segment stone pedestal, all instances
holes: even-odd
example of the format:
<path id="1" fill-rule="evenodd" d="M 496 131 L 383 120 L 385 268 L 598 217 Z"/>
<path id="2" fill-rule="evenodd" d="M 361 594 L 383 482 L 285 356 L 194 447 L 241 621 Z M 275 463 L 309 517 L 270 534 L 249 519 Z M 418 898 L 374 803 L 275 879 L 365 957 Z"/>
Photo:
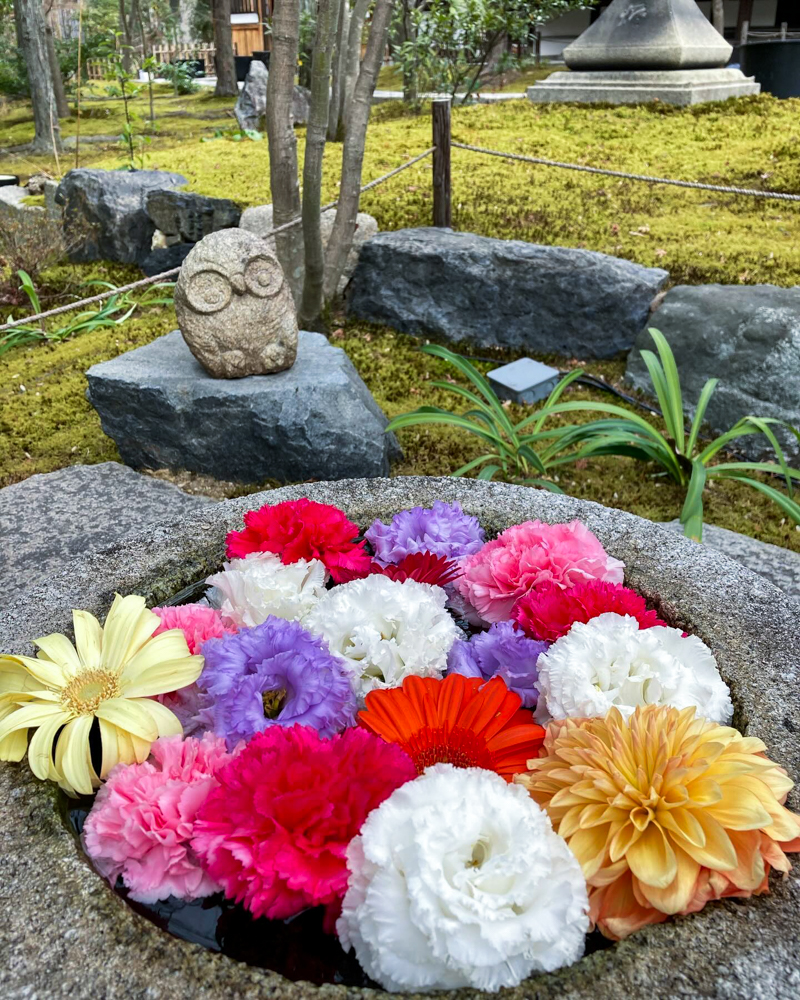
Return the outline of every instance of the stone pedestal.
<path id="1" fill-rule="evenodd" d="M 255 483 L 274 478 L 282 482 L 385 476 L 389 471 L 389 459 L 400 452 L 394 436 L 383 433 L 388 421 L 342 349 L 331 346 L 322 334 L 300 331 L 297 360 L 290 369 L 274 374 L 231 379 L 212 379 L 194 358 L 178 330 L 149 344 L 91 368 L 87 373 L 89 399 L 100 414 L 103 431 L 114 440 L 124 461 L 135 468 L 166 468 L 203 473 L 219 479 Z"/>
<path id="2" fill-rule="evenodd" d="M 760 93 L 760 85 L 751 77 L 745 77 L 739 69 L 727 68 L 684 70 L 650 70 L 630 71 L 618 70 L 579 72 L 558 72 L 528 88 L 527 98 L 534 103 L 582 103 L 638 104 L 654 101 L 683 106 Z"/>

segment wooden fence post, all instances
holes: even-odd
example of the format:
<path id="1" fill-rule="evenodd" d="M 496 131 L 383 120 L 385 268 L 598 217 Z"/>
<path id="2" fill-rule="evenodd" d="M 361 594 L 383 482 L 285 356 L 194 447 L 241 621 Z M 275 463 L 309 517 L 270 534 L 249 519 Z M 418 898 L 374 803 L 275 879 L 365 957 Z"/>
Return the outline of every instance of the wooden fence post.
<path id="1" fill-rule="evenodd" d="M 438 227 L 450 227 L 452 219 L 451 212 L 451 100 L 447 99 L 436 99 L 432 101 L 433 159 L 433 226 Z"/>

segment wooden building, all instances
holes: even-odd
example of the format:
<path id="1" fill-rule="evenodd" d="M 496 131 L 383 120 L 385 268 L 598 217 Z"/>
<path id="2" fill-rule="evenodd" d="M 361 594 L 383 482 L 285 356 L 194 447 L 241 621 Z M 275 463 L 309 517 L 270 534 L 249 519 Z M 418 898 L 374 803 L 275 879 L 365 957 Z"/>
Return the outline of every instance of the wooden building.
<path id="1" fill-rule="evenodd" d="M 266 21 L 271 16 L 272 0 L 231 0 L 231 20 L 234 50 L 235 54 L 241 56 L 251 55 L 255 52 L 269 50 L 269 37 L 265 30 Z"/>

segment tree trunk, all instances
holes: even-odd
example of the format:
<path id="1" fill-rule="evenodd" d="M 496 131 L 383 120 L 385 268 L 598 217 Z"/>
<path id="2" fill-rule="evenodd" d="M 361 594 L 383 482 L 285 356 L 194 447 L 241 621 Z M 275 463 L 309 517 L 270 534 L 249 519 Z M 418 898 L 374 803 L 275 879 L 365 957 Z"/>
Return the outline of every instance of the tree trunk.
<path id="1" fill-rule="evenodd" d="M 725 24 L 724 19 L 724 0 L 712 0 L 711 9 L 713 27 L 724 37 L 724 28 Z"/>
<path id="2" fill-rule="evenodd" d="M 215 51 L 215 63 L 217 80 L 214 94 L 218 97 L 238 96 L 238 89 L 233 49 L 231 22 L 231 0 L 213 0 L 212 11 Z"/>
<path id="3" fill-rule="evenodd" d="M 55 100 L 55 105 L 58 118 L 70 118 L 70 110 L 65 91 L 64 84 L 56 52 L 52 27 L 49 17 L 52 2 L 45 9 L 45 20 L 46 42 Z"/>
<path id="4" fill-rule="evenodd" d="M 753 0 L 739 0 L 737 20 L 736 37 L 737 41 L 741 39 L 745 21 L 752 25 Z"/>
<path id="5" fill-rule="evenodd" d="M 392 14 L 394 0 L 375 0 L 367 48 L 359 73 L 347 122 L 343 148 L 341 181 L 337 211 L 327 250 L 324 286 L 324 294 L 326 301 L 334 296 L 350 250 L 357 221 L 365 144 L 372 96 L 381 66 Z"/>
<path id="6" fill-rule="evenodd" d="M 418 99 L 418 75 L 415 67 L 403 68 L 403 101 L 407 103 L 416 103 Z M 403 8 L 402 26 L 403 30 L 403 41 L 414 41 L 414 26 L 412 18 L 412 12 L 414 8 L 414 0 L 402 0 Z"/>
<path id="7" fill-rule="evenodd" d="M 33 108 L 35 131 L 32 151 L 36 153 L 51 153 L 61 150 L 60 130 L 54 95 L 52 77 L 47 49 L 42 0 L 15 0 L 15 9 L 19 22 L 23 56 L 26 66 Z"/>
<path id="8" fill-rule="evenodd" d="M 298 181 L 296 139 L 291 114 L 295 75 L 298 57 L 300 0 L 276 0 L 273 11 L 272 34 L 272 50 L 267 89 L 266 120 L 269 158 L 270 181 L 273 209 L 273 223 L 276 227 L 300 217 L 300 194 Z M 277 254 L 296 303 L 300 302 L 304 273 L 302 227 L 297 225 L 275 236 Z"/>
<path id="9" fill-rule="evenodd" d="M 371 0 L 356 0 L 355 4 L 351 13 L 348 30 L 346 65 L 341 98 L 341 120 L 345 128 L 348 118 L 361 61 L 361 42 L 364 24 Z"/>
<path id="10" fill-rule="evenodd" d="M 121 36 L 119 42 L 121 49 L 122 64 L 125 72 L 130 74 L 132 70 L 132 61 L 131 57 L 132 43 L 132 33 L 130 20 L 127 14 L 126 9 L 125 0 L 119 0 L 119 23 Z"/>
<path id="11" fill-rule="evenodd" d="M 344 0 L 317 0 L 315 37 L 312 57 L 311 92 L 303 171 L 303 187 L 302 210 L 305 263 L 304 281 L 298 320 L 302 327 L 306 327 L 317 319 L 322 309 L 324 265 L 320 219 L 322 166 L 329 118 L 331 69 L 340 22 L 339 11 Z"/>
<path id="12" fill-rule="evenodd" d="M 330 102 L 327 135 L 328 140 L 334 141 L 338 138 L 341 120 L 343 81 L 346 63 L 346 46 L 348 34 L 349 12 L 348 0 L 336 0 L 339 8 L 338 23 L 335 38 L 335 47 L 332 57 L 332 75 L 330 91 Z"/>

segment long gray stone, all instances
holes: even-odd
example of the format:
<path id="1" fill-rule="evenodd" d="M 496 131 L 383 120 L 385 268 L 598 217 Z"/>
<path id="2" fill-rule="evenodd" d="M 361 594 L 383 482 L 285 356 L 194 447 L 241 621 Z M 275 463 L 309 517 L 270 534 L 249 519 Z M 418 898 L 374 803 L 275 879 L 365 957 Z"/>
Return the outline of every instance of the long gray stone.
<path id="1" fill-rule="evenodd" d="M 97 552 L 159 520 L 170 519 L 201 509 L 208 501 L 204 498 L 187 495 L 173 485 L 138 473 L 118 463 L 108 462 L 96 465 L 76 465 L 50 473 L 36 475 L 0 490 L 0 590 L 4 604 L 19 597 L 33 586 L 42 584 L 88 552 Z"/>
<path id="2" fill-rule="evenodd" d="M 492 533 L 535 517 L 551 523 L 581 518 L 614 556 L 626 562 L 626 582 L 641 591 L 659 595 L 674 617 L 710 644 L 735 700 L 737 726 L 766 743 L 770 755 L 797 781 L 800 776 L 800 690 L 797 605 L 769 583 L 714 549 L 690 542 L 649 521 L 592 503 L 523 487 L 454 479 L 397 479 L 299 485 L 212 505 L 185 519 L 155 526 L 101 553 L 81 558 L 36 590 L 27 601 L 9 606 L 0 620 L 0 649 L 28 653 L 30 636 L 71 629 L 70 608 L 85 608 L 103 618 L 115 593 L 140 593 L 155 604 L 218 569 L 224 556 L 226 532 L 241 527 L 245 510 L 303 496 L 341 507 L 362 529 L 403 509 L 456 499 Z M 48 996 L 92 1000 L 246 997 L 268 996 L 274 1000 L 356 1000 L 366 993 L 336 984 L 319 988 L 237 962 L 171 936 L 126 907 L 87 863 L 58 813 L 53 788 L 33 778 L 26 764 L 0 766 L 0 876 L 7 904 L 0 922 L 0 987 L 10 1000 Z M 768 895 L 709 903 L 702 912 L 649 927 L 558 972 L 538 975 L 503 994 L 504 1000 L 630 1000 L 631 996 L 729 1000 L 794 1000 L 800 992 L 800 877 L 795 853 L 793 870 L 787 878 L 771 875 Z M 442 994 L 445 1000 L 477 1000 L 483 994 L 467 990 Z M 786 803 L 791 810 L 800 809 L 800 790 L 796 784 Z M 374 1000 L 389 1000 L 388 993 L 369 991 Z"/>
<path id="3" fill-rule="evenodd" d="M 376 477 L 388 473 L 390 458 L 400 451 L 393 436 L 384 433 L 388 421 L 342 349 L 331 346 L 322 334 L 300 331 L 296 364 L 281 373 L 232 379 L 211 378 L 191 354 L 178 330 L 147 345 L 88 369 L 88 397 L 99 413 L 104 431 L 115 441 L 124 461 L 133 467 L 183 469 L 223 479 L 254 483 L 270 478 L 285 482 L 354 476 Z"/>
<path id="4" fill-rule="evenodd" d="M 555 72 L 545 79 L 537 81 L 527 89 L 527 98 L 534 103 L 626 104 L 633 105 L 656 101 L 679 106 L 687 106 L 713 101 L 758 94 L 762 86 L 751 77 L 745 77 L 739 68 L 684 70 L 608 70 L 588 72 Z"/>
<path id="5" fill-rule="evenodd" d="M 242 211 L 236 203 L 228 199 L 208 197 L 204 195 L 171 189 L 157 189 L 148 192 L 146 200 L 147 213 L 157 229 L 163 233 L 167 246 L 183 243 L 195 243 L 211 233 L 224 229 L 238 226 Z"/>
<path id="6" fill-rule="evenodd" d="M 786 289 L 768 285 L 744 286 L 705 285 L 701 286 L 677 286 L 670 290 L 646 326 L 661 330 L 675 354 L 687 413 L 693 415 L 703 386 L 709 377 L 721 379 L 706 411 L 705 421 L 714 433 L 727 432 L 742 416 L 774 417 L 800 428 L 800 287 Z M 626 378 L 638 389 L 653 394 L 653 388 L 639 350 L 655 348 L 647 329 L 643 329 L 628 359 Z M 768 441 L 761 436 L 751 435 L 732 442 L 731 447 L 753 459 L 772 455 Z M 776 434 L 791 456 L 800 454 L 797 439 L 787 431 L 777 430 Z"/>
<path id="7" fill-rule="evenodd" d="M 668 273 L 596 252 L 495 239 L 438 228 L 418 228 L 378 234 L 363 245 L 348 292 L 348 315 L 385 324 L 405 333 L 439 336 L 451 341 L 465 341 L 480 347 L 495 346 L 578 357 L 606 358 L 630 348 L 646 320 L 652 300 L 668 279 Z"/>
<path id="8" fill-rule="evenodd" d="M 703 543 L 724 553 L 772 583 L 790 597 L 800 602 L 800 553 L 773 544 L 767 543 L 743 534 L 713 525 L 705 524 L 703 528 Z M 673 521 L 664 523 L 664 527 L 683 534 L 683 527 L 677 519 Z"/>
<path id="9" fill-rule="evenodd" d="M 141 263 L 150 252 L 155 225 L 147 214 L 146 201 L 149 191 L 184 186 L 188 181 L 180 174 L 155 170 L 113 171 L 91 168 L 70 169 L 59 185 L 54 200 L 64 208 L 64 229 L 72 245 L 69 257 L 76 262 L 107 260 L 122 263 Z"/>

